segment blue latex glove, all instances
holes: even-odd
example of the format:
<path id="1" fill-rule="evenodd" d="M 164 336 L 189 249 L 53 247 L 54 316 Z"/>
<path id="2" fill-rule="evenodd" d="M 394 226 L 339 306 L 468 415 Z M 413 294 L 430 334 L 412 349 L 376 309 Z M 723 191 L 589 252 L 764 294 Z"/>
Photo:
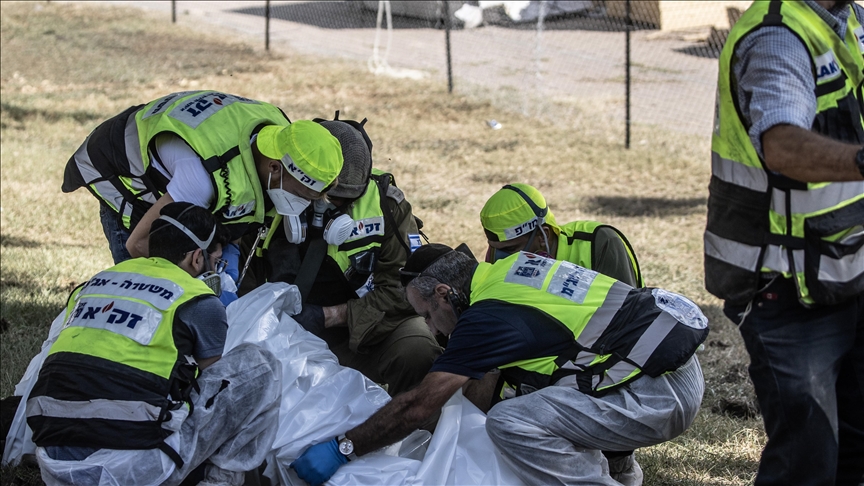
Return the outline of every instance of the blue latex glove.
<path id="1" fill-rule="evenodd" d="M 231 243 L 223 247 L 222 257 L 227 263 L 224 273 L 231 277 L 231 278 L 235 283 L 239 278 L 239 266 L 240 254 L 239 245 Z M 222 303 L 226 306 L 238 299 L 236 292 L 230 292 L 223 290 L 219 298 Z"/>
<path id="2" fill-rule="evenodd" d="M 238 245 L 234 243 L 231 243 L 223 247 L 222 259 L 227 261 L 227 265 L 225 271 L 236 283 L 239 278 L 239 270 L 240 250 Z"/>
<path id="3" fill-rule="evenodd" d="M 219 297 L 219 299 L 226 308 L 230 303 L 231 303 L 239 298 L 236 293 L 232 292 L 222 291 Z"/>
<path id="4" fill-rule="evenodd" d="M 289 466 L 294 469 L 299 477 L 308 483 L 313 486 L 318 486 L 329 480 L 339 467 L 348 462 L 348 459 L 338 451 L 338 444 L 335 438 L 330 441 L 323 443 L 317 444 L 306 449 L 302 455 Z"/>

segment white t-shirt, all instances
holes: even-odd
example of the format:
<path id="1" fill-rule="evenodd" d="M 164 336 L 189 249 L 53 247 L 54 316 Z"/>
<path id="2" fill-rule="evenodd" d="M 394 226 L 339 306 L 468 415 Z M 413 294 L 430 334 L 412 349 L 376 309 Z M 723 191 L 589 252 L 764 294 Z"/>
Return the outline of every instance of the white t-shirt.
<path id="1" fill-rule="evenodd" d="M 204 168 L 198 155 L 179 137 L 171 133 L 165 133 L 157 136 L 155 142 L 155 149 L 158 155 L 157 159 L 162 162 L 153 162 L 157 170 L 170 180 L 167 186 L 167 193 L 171 195 L 174 201 L 191 203 L 208 209 L 215 196 L 215 192 L 210 180 L 210 176 Z"/>

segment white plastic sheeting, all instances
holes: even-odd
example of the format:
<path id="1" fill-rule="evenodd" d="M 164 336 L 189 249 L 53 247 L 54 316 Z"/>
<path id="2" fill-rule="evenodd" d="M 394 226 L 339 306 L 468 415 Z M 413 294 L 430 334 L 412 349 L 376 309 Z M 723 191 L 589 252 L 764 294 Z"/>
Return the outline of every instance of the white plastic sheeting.
<path id="1" fill-rule="evenodd" d="M 322 340 L 307 332 L 289 316 L 300 311 L 299 291 L 293 286 L 275 283 L 262 286 L 228 306 L 229 329 L 226 350 L 242 342 L 257 343 L 274 353 L 283 362 L 283 396 L 279 420 L 279 429 L 268 464 L 267 476 L 283 484 L 304 485 L 289 466 L 309 445 L 326 441 L 360 424 L 390 399 L 386 392 L 357 371 L 341 366 Z M 512 471 L 504 464 L 485 431 L 485 415 L 460 394 L 454 396 L 445 406 L 422 461 L 414 459 L 422 450 L 415 450 L 416 444 L 423 441 L 423 431 L 418 431 L 400 444 L 366 455 L 341 467 L 327 484 L 333 485 L 382 484 L 486 485 L 495 484 L 521 484 Z"/>
<path id="2" fill-rule="evenodd" d="M 281 484 L 304 485 L 289 466 L 308 445 L 329 440 L 361 423 L 390 399 L 386 392 L 357 371 L 341 366 L 323 341 L 306 331 L 289 316 L 300 310 L 299 292 L 293 285 L 275 283 L 264 285 L 233 303 L 227 308 L 229 327 L 225 351 L 245 342 L 255 343 L 274 353 L 283 364 L 283 383 L 277 435 L 268 462 L 267 476 Z M 444 407 L 435 433 L 429 442 L 427 431 L 417 431 L 402 442 L 375 453 L 368 454 L 341 467 L 327 484 L 333 485 L 380 484 L 433 485 L 463 485 L 522 484 L 513 472 L 504 464 L 485 431 L 485 416 L 458 392 Z M 24 405 L 46 355 L 62 325 L 62 313 L 54 322 L 40 354 L 34 357 L 15 392 L 24 397 L 13 422 L 3 455 L 3 463 L 18 463 L 24 454 L 33 454 L 35 449 L 24 415 Z M 423 448 L 428 441 L 428 448 L 423 456 Z"/>

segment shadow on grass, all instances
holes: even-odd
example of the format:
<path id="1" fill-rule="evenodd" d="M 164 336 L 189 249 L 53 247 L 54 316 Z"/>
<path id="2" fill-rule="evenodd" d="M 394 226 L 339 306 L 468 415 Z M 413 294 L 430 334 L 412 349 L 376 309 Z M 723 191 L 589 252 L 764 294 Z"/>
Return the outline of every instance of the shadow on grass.
<path id="1" fill-rule="evenodd" d="M 13 270 L 4 269 L 0 278 L 0 312 L 6 323 L 4 334 L 12 332 L 37 328 L 46 329 L 61 310 L 66 299 L 78 284 L 71 282 L 64 286 L 42 284 L 29 275 Z"/>
<path id="2" fill-rule="evenodd" d="M 604 196 L 587 197 L 585 209 L 599 214 L 623 217 L 654 217 L 681 216 L 704 212 L 707 204 L 707 198 L 701 197 L 679 199 L 667 198 L 639 197 Z"/>
<path id="3" fill-rule="evenodd" d="M 26 108 L 18 105 L 2 102 L 0 105 L 0 111 L 17 122 L 21 122 L 39 117 L 50 123 L 55 123 L 65 119 L 71 119 L 80 124 L 85 124 L 97 120 L 105 119 L 104 114 L 84 111 L 63 112 L 38 109 Z"/>
<path id="4" fill-rule="evenodd" d="M 16 236 L 2 235 L 4 236 L 0 236 L 0 246 L 5 247 L 35 248 L 41 246 L 39 242 L 25 238 Z"/>

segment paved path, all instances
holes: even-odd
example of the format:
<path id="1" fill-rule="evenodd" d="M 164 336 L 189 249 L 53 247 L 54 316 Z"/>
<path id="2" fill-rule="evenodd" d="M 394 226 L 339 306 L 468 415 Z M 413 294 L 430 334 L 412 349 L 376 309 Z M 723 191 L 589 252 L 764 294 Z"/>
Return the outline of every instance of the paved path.
<path id="1" fill-rule="evenodd" d="M 604 113 L 623 121 L 625 114 L 625 33 L 597 30 L 616 26 L 598 20 L 567 19 L 546 21 L 540 38 L 533 26 L 504 27 L 486 26 L 470 30 L 457 29 L 450 33 L 455 90 L 463 92 L 498 93 L 496 101 L 507 103 L 509 108 L 528 114 Z M 656 31 L 644 30 L 631 33 L 632 119 L 634 123 L 657 124 L 679 131 L 709 136 L 711 128 L 717 68 L 717 60 L 707 57 L 700 47 L 682 40 L 656 39 Z M 271 2 L 271 50 L 289 49 L 306 54 L 340 57 L 366 64 L 372 55 L 375 38 L 375 12 L 363 9 L 360 2 Z M 446 84 L 445 31 L 429 27 L 429 23 L 395 16 L 391 46 L 387 61 L 396 70 L 418 71 Z M 177 1 L 177 21 L 182 25 L 212 24 L 239 34 L 254 45 L 264 46 L 264 1 L 232 1 L 210 2 Z M 165 13 L 170 22 L 171 1 L 130 2 L 116 3 Z M 386 39 L 386 30 L 381 35 L 380 51 L 383 56 Z M 573 29 L 575 22 L 582 22 L 580 30 Z"/>

